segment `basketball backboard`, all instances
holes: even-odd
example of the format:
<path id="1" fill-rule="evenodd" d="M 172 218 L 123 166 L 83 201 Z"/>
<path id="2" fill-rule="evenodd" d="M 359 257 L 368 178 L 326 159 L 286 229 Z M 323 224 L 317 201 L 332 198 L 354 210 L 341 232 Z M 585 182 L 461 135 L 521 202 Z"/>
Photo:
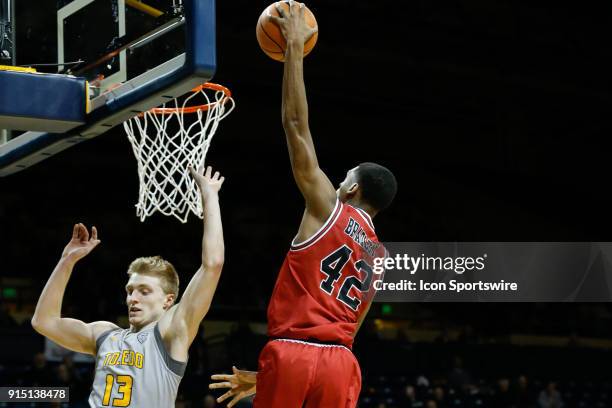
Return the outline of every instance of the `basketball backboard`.
<path id="1" fill-rule="evenodd" d="M 51 57 L 57 66 L 52 69 L 39 66 L 39 70 L 86 78 L 89 83 L 89 98 L 85 123 L 64 133 L 26 132 L 0 146 L 0 175 L 6 175 L 21 170 L 77 143 L 97 136 L 132 117 L 186 93 L 193 88 L 212 79 L 216 67 L 215 0 L 58 0 L 55 11 L 56 19 L 55 47 L 47 47 L 58 51 Z M 17 19 L 17 33 L 24 26 L 31 30 L 36 28 Z M 42 61 L 27 61 L 17 60 L 18 65 L 26 65 Z M 36 45 L 32 43 L 20 44 L 18 35 L 18 49 Z"/>

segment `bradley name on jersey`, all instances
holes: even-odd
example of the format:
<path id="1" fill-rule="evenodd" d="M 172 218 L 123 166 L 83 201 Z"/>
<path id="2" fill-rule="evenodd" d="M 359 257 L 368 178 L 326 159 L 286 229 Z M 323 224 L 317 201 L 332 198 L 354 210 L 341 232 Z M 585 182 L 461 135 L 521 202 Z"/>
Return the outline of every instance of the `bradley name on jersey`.
<path id="1" fill-rule="evenodd" d="M 349 220 L 344 232 L 348 236 L 370 255 L 370 257 L 374 257 L 376 250 L 380 247 L 381 243 L 376 243 L 369 239 L 366 233 L 363 229 L 360 224 L 351 217 L 349 217 Z"/>

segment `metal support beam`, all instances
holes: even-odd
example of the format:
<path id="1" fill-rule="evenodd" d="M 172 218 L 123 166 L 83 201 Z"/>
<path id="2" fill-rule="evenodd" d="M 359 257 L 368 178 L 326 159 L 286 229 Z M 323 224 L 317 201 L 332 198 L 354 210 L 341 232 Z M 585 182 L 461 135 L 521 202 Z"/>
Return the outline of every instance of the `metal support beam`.
<path id="1" fill-rule="evenodd" d="M 0 65 L 5 65 L 16 66 L 16 43 L 15 39 L 16 35 L 15 16 L 15 0 L 0 0 Z M 0 145 L 6 143 L 11 137 L 11 131 L 6 129 L 0 129 Z"/>
<path id="2" fill-rule="evenodd" d="M 10 5 L 10 12 L 11 34 L 10 36 L 12 45 L 12 65 L 16 65 L 16 54 L 17 50 L 16 39 L 16 25 L 15 14 L 16 16 L 15 7 L 15 0 L 8 0 Z"/>
<path id="3" fill-rule="evenodd" d="M 15 17 L 14 4 L 14 0 L 0 0 L 0 64 L 5 65 L 15 65 L 15 31 L 14 23 Z"/>

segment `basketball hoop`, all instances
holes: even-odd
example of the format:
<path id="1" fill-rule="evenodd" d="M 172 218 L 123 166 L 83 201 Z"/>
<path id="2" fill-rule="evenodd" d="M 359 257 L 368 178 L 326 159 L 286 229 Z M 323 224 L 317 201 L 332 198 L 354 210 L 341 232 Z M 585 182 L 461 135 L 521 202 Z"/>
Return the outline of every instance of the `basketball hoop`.
<path id="1" fill-rule="evenodd" d="M 123 123 L 137 161 L 140 186 L 138 203 L 136 205 L 137 215 L 141 221 L 157 211 L 167 216 L 173 216 L 185 224 L 190 211 L 201 219 L 203 215 L 202 205 L 198 188 L 188 170 L 189 165 L 200 172 L 204 169 L 205 158 L 212 139 L 221 120 L 228 116 L 235 106 L 230 90 L 218 84 L 206 83 L 193 89 L 191 95 L 187 96 L 181 104 L 175 99 L 161 106 L 142 113 Z M 201 97 L 206 103 L 191 106 L 194 97 Z M 195 116 L 194 120 L 187 119 Z"/>

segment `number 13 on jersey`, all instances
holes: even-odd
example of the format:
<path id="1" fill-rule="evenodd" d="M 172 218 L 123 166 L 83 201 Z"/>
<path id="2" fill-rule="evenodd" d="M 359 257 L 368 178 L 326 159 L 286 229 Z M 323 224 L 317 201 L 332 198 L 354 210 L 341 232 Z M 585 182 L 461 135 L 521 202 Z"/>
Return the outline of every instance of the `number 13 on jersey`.
<path id="1" fill-rule="evenodd" d="M 112 398 L 112 407 L 125 407 L 129 406 L 131 399 L 133 380 L 131 376 L 127 375 L 116 375 L 116 381 L 118 385 L 118 392 L 120 395 L 116 398 Z M 103 399 L 103 406 L 109 406 L 111 399 L 111 395 L 115 378 L 113 375 L 109 374 L 106 377 L 106 382 L 105 391 Z"/>

